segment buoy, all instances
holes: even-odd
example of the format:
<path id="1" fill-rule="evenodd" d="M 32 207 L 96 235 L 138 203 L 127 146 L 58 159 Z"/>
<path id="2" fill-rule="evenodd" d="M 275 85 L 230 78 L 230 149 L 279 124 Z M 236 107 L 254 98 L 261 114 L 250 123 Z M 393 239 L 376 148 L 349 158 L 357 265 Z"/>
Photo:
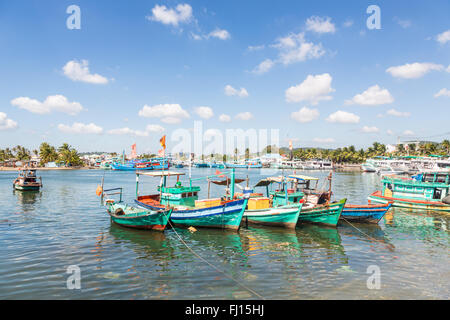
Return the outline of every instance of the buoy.
<path id="1" fill-rule="evenodd" d="M 101 195 L 103 191 L 101 186 L 99 184 L 96 190 L 96 194 L 97 196 L 101 196 Z"/>

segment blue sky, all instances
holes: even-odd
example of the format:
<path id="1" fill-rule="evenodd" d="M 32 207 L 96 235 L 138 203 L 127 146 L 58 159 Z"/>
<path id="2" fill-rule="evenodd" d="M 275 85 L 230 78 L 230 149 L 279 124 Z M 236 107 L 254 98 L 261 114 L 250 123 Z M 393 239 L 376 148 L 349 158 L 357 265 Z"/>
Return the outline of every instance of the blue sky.
<path id="1" fill-rule="evenodd" d="M 434 141 L 449 138 L 448 131 L 450 95 L 450 3 L 446 1 L 369 1 L 282 1 L 170 1 L 0 1 L 0 148 L 17 145 L 35 148 L 44 140 L 57 146 L 66 141 L 81 151 L 120 151 L 136 142 L 139 152 L 157 152 L 159 138 L 165 133 L 169 140 L 172 132 L 179 128 L 192 129 L 194 120 L 202 120 L 204 129 L 248 128 L 261 129 L 279 128 L 280 144 L 286 146 L 291 138 L 295 147 L 340 147 L 350 145 L 366 147 L 374 142 L 395 143 L 400 135 L 405 139 L 435 136 Z M 369 30 L 366 25 L 368 5 L 377 4 L 381 11 L 381 29 Z M 68 29 L 66 8 L 74 3 L 81 9 L 81 29 Z"/>

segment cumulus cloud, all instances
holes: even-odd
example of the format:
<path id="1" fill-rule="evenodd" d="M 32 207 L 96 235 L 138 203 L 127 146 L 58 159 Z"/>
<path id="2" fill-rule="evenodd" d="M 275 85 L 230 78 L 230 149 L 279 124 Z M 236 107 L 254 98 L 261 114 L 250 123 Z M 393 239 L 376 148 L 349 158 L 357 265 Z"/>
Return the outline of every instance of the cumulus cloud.
<path id="1" fill-rule="evenodd" d="M 360 117 L 355 114 L 352 113 L 339 110 L 339 111 L 336 112 L 329 115 L 326 119 L 327 122 L 334 123 L 359 123 L 360 119 Z"/>
<path id="2" fill-rule="evenodd" d="M 413 136 L 414 134 L 415 133 L 411 130 L 405 130 L 403 133 L 404 136 Z"/>
<path id="3" fill-rule="evenodd" d="M 175 124 L 179 123 L 184 119 L 186 119 L 190 117 L 188 112 L 182 108 L 179 104 L 157 104 L 159 105 L 150 106 L 146 105 L 139 111 L 138 115 L 142 117 L 153 118 L 160 118 L 162 122 L 170 124 Z"/>
<path id="4" fill-rule="evenodd" d="M 256 67 L 254 68 L 252 72 L 256 74 L 262 74 L 267 72 L 273 67 L 275 63 L 270 59 L 267 59 L 262 62 Z"/>
<path id="5" fill-rule="evenodd" d="M 450 97 L 450 90 L 445 88 L 444 88 L 439 91 L 439 92 L 434 95 L 435 98 L 437 98 L 441 96 L 448 97 Z"/>
<path id="6" fill-rule="evenodd" d="M 226 40 L 230 38 L 231 37 L 229 32 L 227 30 L 221 29 L 215 29 L 215 30 L 209 33 L 207 37 L 210 38 L 210 37 L 217 38 L 221 40 Z"/>
<path id="7" fill-rule="evenodd" d="M 168 8 L 164 5 L 156 5 L 152 10 L 152 15 L 147 17 L 148 20 L 160 22 L 166 25 L 171 25 L 177 28 L 179 24 L 189 22 L 193 17 L 192 11 L 192 7 L 188 4 L 178 4 L 174 9 Z"/>
<path id="8" fill-rule="evenodd" d="M 335 139 L 331 138 L 315 138 L 314 137 L 313 142 L 324 144 L 332 143 L 335 142 Z"/>
<path id="9" fill-rule="evenodd" d="M 379 131 L 379 129 L 378 128 L 374 126 L 370 127 L 369 126 L 365 126 L 362 128 L 362 132 L 367 133 L 378 133 Z"/>
<path id="10" fill-rule="evenodd" d="M 346 101 L 346 104 L 355 104 L 367 106 L 372 106 L 376 105 L 389 104 L 395 101 L 390 92 L 386 89 L 382 89 L 377 85 L 373 86 L 368 88 L 367 90 L 360 94 L 355 95 L 351 100 Z"/>
<path id="11" fill-rule="evenodd" d="M 307 123 L 312 121 L 318 118 L 320 114 L 318 110 L 316 109 L 312 109 L 305 107 L 303 107 L 298 111 L 291 113 L 291 118 L 298 122 L 303 123 Z"/>
<path id="12" fill-rule="evenodd" d="M 63 124 L 60 124 L 57 126 L 59 130 L 65 133 L 82 134 L 99 134 L 103 133 L 103 128 L 94 124 L 94 123 L 85 124 L 77 122 L 76 122 L 71 125 L 71 126 Z"/>
<path id="13" fill-rule="evenodd" d="M 444 32 L 438 35 L 437 35 L 436 39 L 439 43 L 444 44 L 450 41 L 450 30 L 448 30 Z"/>
<path id="14" fill-rule="evenodd" d="M 433 70 L 441 70 L 445 68 L 441 65 L 432 63 L 420 63 L 416 62 L 416 63 L 402 65 L 388 68 L 386 72 L 390 73 L 394 77 L 408 79 L 412 79 L 419 78 L 423 76 L 427 73 Z"/>
<path id="15" fill-rule="evenodd" d="M 6 113 L 2 112 L 0 112 L 0 131 L 5 130 L 9 130 L 14 129 L 18 127 L 18 123 L 17 122 L 13 120 L 8 118 Z"/>
<path id="16" fill-rule="evenodd" d="M 19 97 L 11 100 L 11 104 L 21 109 L 24 109 L 30 112 L 40 114 L 48 114 L 54 111 L 59 112 L 65 113 L 71 115 L 75 115 L 82 111 L 83 109 L 82 105 L 77 102 L 69 102 L 65 96 L 61 95 L 55 95 L 49 96 L 42 102 L 28 97 Z"/>
<path id="17" fill-rule="evenodd" d="M 330 100 L 333 98 L 328 94 L 335 91 L 331 86 L 332 78 L 328 73 L 314 76 L 309 74 L 306 79 L 299 85 L 288 88 L 285 93 L 287 103 L 288 102 L 294 102 L 309 101 L 312 105 L 316 105 L 319 101 L 324 100 Z"/>
<path id="18" fill-rule="evenodd" d="M 145 137 L 149 136 L 149 132 L 147 131 L 143 131 L 131 129 L 127 127 L 122 128 L 114 129 L 108 131 L 107 133 L 113 135 L 128 135 L 141 137 Z"/>
<path id="19" fill-rule="evenodd" d="M 145 132 L 161 132 L 165 131 L 165 128 L 160 125 L 154 124 L 150 124 L 148 125 L 147 125 L 145 130 L 147 131 Z"/>
<path id="20" fill-rule="evenodd" d="M 108 83 L 108 79 L 98 74 L 91 74 L 89 70 L 89 64 L 87 60 L 83 60 L 79 62 L 75 60 L 70 60 L 72 61 L 67 62 L 63 69 L 64 74 L 70 79 L 74 81 L 78 81 L 83 82 L 97 84 L 104 84 Z"/>
<path id="21" fill-rule="evenodd" d="M 306 22 L 306 29 L 317 33 L 335 33 L 336 29 L 334 24 L 331 22 L 331 18 L 329 17 L 321 17 L 313 16 L 309 18 L 308 18 Z"/>
<path id="22" fill-rule="evenodd" d="M 230 85 L 226 85 L 224 91 L 227 96 L 237 96 L 242 98 L 246 97 L 250 96 L 245 88 L 240 88 L 240 90 L 238 90 L 234 88 Z"/>
<path id="23" fill-rule="evenodd" d="M 390 115 L 398 117 L 408 117 L 412 114 L 409 112 L 401 112 L 394 109 L 391 109 L 387 111 L 387 114 Z"/>
<path id="24" fill-rule="evenodd" d="M 196 114 L 202 118 L 204 119 L 208 119 L 212 117 L 213 117 L 214 114 L 212 108 L 205 106 L 199 106 L 201 107 L 197 107 L 194 109 Z"/>
<path id="25" fill-rule="evenodd" d="M 230 116 L 225 114 L 221 114 L 219 117 L 219 121 L 224 122 L 229 122 L 231 121 L 231 117 Z"/>
<path id="26" fill-rule="evenodd" d="M 253 118 L 253 114 L 249 112 L 242 112 L 244 113 L 240 113 L 236 115 L 236 119 L 241 120 L 245 120 L 243 121 L 249 120 Z"/>
<path id="27" fill-rule="evenodd" d="M 273 46 L 279 50 L 279 60 L 282 64 L 286 65 L 311 59 L 315 59 L 319 58 L 325 54 L 321 44 L 315 44 L 311 42 L 307 42 L 304 37 L 304 33 L 299 33 L 297 34 L 291 34 L 285 37 L 279 38 Z"/>

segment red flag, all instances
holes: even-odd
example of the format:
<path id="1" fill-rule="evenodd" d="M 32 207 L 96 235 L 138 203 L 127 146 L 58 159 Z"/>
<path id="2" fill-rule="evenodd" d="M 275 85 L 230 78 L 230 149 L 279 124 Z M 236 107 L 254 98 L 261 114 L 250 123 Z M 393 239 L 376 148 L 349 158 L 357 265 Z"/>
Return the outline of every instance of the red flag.
<path id="1" fill-rule="evenodd" d="M 226 176 L 222 174 L 223 173 L 218 170 L 217 169 L 215 174 L 219 176 L 218 177 L 223 178 Z"/>
<path id="2" fill-rule="evenodd" d="M 135 159 L 137 157 L 136 152 L 136 143 L 132 145 L 131 148 L 131 159 Z"/>
<path id="3" fill-rule="evenodd" d="M 166 135 L 165 135 L 160 139 L 160 143 L 164 150 L 165 148 L 166 150 L 166 143 L 165 145 Z"/>

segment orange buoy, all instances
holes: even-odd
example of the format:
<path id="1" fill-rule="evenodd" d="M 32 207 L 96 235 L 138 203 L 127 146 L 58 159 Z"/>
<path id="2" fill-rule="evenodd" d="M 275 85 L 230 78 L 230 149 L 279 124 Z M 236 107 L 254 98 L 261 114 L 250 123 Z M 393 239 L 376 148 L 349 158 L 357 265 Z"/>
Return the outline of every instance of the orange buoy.
<path id="1" fill-rule="evenodd" d="M 99 185 L 98 186 L 96 190 L 96 194 L 97 196 L 101 196 L 101 195 L 103 191 L 102 187 Z"/>

